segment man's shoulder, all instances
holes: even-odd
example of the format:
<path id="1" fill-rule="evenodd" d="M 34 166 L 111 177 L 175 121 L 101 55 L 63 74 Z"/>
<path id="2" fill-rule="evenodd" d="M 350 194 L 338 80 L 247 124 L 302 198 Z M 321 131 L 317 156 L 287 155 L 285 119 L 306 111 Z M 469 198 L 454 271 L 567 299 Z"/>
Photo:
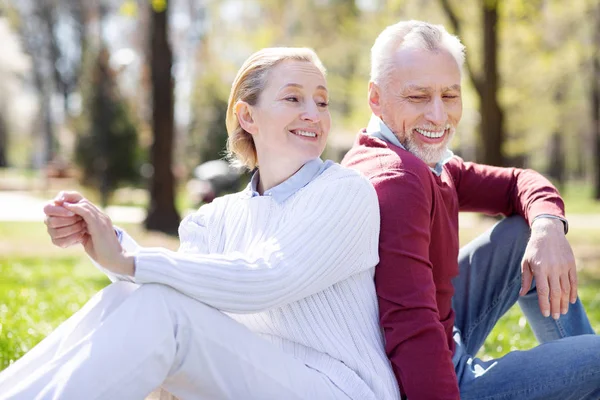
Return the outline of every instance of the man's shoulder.
<path id="1" fill-rule="evenodd" d="M 389 176 L 397 175 L 398 179 L 411 179 L 409 178 L 427 179 L 431 177 L 431 172 L 428 166 L 421 160 L 408 151 L 399 147 L 367 134 L 363 129 L 358 134 L 356 139 L 352 147 L 345 156 L 341 163 L 343 166 L 357 170 L 370 179 L 383 174 Z"/>

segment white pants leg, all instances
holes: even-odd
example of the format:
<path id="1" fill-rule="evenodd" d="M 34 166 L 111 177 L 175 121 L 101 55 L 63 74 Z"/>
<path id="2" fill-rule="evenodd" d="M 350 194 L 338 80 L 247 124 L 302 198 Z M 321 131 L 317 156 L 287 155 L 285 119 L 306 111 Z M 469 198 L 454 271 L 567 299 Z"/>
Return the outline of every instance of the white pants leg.
<path id="1" fill-rule="evenodd" d="M 98 399 L 141 400 L 157 387 L 162 386 L 181 400 L 194 399 L 348 399 L 345 395 L 323 375 L 282 351 L 222 313 L 163 285 L 143 285 L 139 287 L 128 283 L 114 283 L 98 294 L 75 315 L 16 363 L 0 374 L 0 399 Z"/>

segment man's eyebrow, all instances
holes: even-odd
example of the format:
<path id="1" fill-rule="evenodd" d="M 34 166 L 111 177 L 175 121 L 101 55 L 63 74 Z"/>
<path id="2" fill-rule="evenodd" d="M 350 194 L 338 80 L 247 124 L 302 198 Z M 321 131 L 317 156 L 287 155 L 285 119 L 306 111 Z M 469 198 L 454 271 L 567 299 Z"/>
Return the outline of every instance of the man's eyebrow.
<path id="1" fill-rule="evenodd" d="M 444 91 L 461 91 L 461 86 L 460 84 L 456 84 L 449 87 L 444 88 Z"/>
<path id="2" fill-rule="evenodd" d="M 411 84 L 412 85 L 408 85 L 403 89 L 406 91 L 411 91 L 426 92 L 430 92 L 431 90 L 430 88 L 422 86 Z"/>
<path id="3" fill-rule="evenodd" d="M 404 89 L 407 91 L 427 92 L 431 92 L 431 88 L 417 85 L 412 84 L 414 85 L 407 85 Z M 461 86 L 460 84 L 456 84 L 451 86 L 443 88 L 443 91 L 459 91 L 461 90 Z"/>

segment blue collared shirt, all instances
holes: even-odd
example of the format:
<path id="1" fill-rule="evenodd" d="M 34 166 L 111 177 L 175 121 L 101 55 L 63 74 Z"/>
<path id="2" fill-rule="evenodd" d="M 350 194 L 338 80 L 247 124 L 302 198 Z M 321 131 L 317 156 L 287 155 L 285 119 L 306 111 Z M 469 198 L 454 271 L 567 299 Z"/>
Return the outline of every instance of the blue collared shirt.
<path id="1" fill-rule="evenodd" d="M 323 161 L 319 158 L 312 159 L 305 164 L 293 175 L 278 185 L 264 192 L 263 196 L 271 196 L 276 202 L 280 203 L 284 201 L 300 189 L 305 186 L 321 174 L 332 165 L 335 163 L 331 160 Z M 249 184 L 246 190 L 250 193 L 251 197 L 261 196 L 256 189 L 259 181 L 259 171 L 257 170 L 253 175 Z"/>
<path id="2" fill-rule="evenodd" d="M 400 142 L 396 136 L 379 117 L 372 115 L 367 128 L 367 134 L 385 141 L 406 150 L 406 149 Z M 453 152 L 446 148 L 446 152 L 441 160 L 434 167 L 430 167 L 431 171 L 438 176 L 441 176 L 443 165 L 447 163 L 454 156 Z"/>

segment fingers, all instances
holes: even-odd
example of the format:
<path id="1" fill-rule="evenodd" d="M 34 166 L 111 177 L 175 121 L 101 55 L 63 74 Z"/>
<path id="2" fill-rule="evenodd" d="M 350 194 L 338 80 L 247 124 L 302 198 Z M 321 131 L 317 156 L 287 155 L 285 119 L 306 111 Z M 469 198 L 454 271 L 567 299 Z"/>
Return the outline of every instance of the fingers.
<path id="1" fill-rule="evenodd" d="M 578 283 L 576 270 L 575 266 L 569 270 L 568 274 L 568 278 L 570 283 L 570 303 L 574 304 L 576 302 L 578 294 L 577 292 L 578 290 Z"/>
<path id="2" fill-rule="evenodd" d="M 70 236 L 74 234 L 79 234 L 86 231 L 85 221 L 81 220 L 73 224 L 57 228 L 48 228 L 49 233 L 53 239 L 59 239 L 64 238 Z"/>
<path id="3" fill-rule="evenodd" d="M 52 202 L 45 205 L 43 210 L 47 217 L 72 217 L 76 215 L 73 212 L 68 210 L 61 205 L 57 205 L 56 203 Z"/>
<path id="4" fill-rule="evenodd" d="M 51 217 L 47 216 L 44 221 L 45 225 L 50 229 L 53 229 L 65 227 L 73 225 L 83 220 L 81 216 L 75 215 L 71 217 Z"/>
<path id="5" fill-rule="evenodd" d="M 85 230 L 78 232 L 65 237 L 59 238 L 52 238 L 52 243 L 58 247 L 65 248 L 81 243 L 85 245 L 85 240 L 88 235 Z"/>
<path id="6" fill-rule="evenodd" d="M 559 278 L 555 276 L 549 278 L 550 292 L 550 310 L 553 318 L 556 320 L 560 317 L 561 305 L 562 290 Z"/>
<path id="7" fill-rule="evenodd" d="M 546 317 L 550 316 L 550 300 L 549 302 L 550 294 L 550 290 L 547 279 L 540 279 L 536 278 L 536 289 L 538 296 L 538 301 L 540 309 L 545 318 Z"/>
<path id="8" fill-rule="evenodd" d="M 79 192 L 73 191 L 61 191 L 55 198 L 54 200 L 59 203 L 67 202 L 72 203 L 76 203 L 84 199 L 84 198 Z"/>
<path id="9" fill-rule="evenodd" d="M 522 296 L 526 295 L 529 291 L 531 287 L 533 279 L 533 275 L 528 262 L 525 260 L 523 260 L 521 266 L 522 274 L 522 278 L 521 289 L 519 295 Z"/>
<path id="10" fill-rule="evenodd" d="M 83 218 L 87 226 L 87 231 L 92 237 L 96 234 L 99 234 L 108 228 L 112 231 L 112 223 L 109 217 L 101 211 L 94 205 L 85 199 L 75 204 L 65 202 L 63 206 L 69 210 Z"/>
<path id="11" fill-rule="evenodd" d="M 568 276 L 561 276 L 560 281 L 561 291 L 560 308 L 560 312 L 563 316 L 568 312 L 570 296 L 571 289 L 572 289 L 569 281 Z"/>

